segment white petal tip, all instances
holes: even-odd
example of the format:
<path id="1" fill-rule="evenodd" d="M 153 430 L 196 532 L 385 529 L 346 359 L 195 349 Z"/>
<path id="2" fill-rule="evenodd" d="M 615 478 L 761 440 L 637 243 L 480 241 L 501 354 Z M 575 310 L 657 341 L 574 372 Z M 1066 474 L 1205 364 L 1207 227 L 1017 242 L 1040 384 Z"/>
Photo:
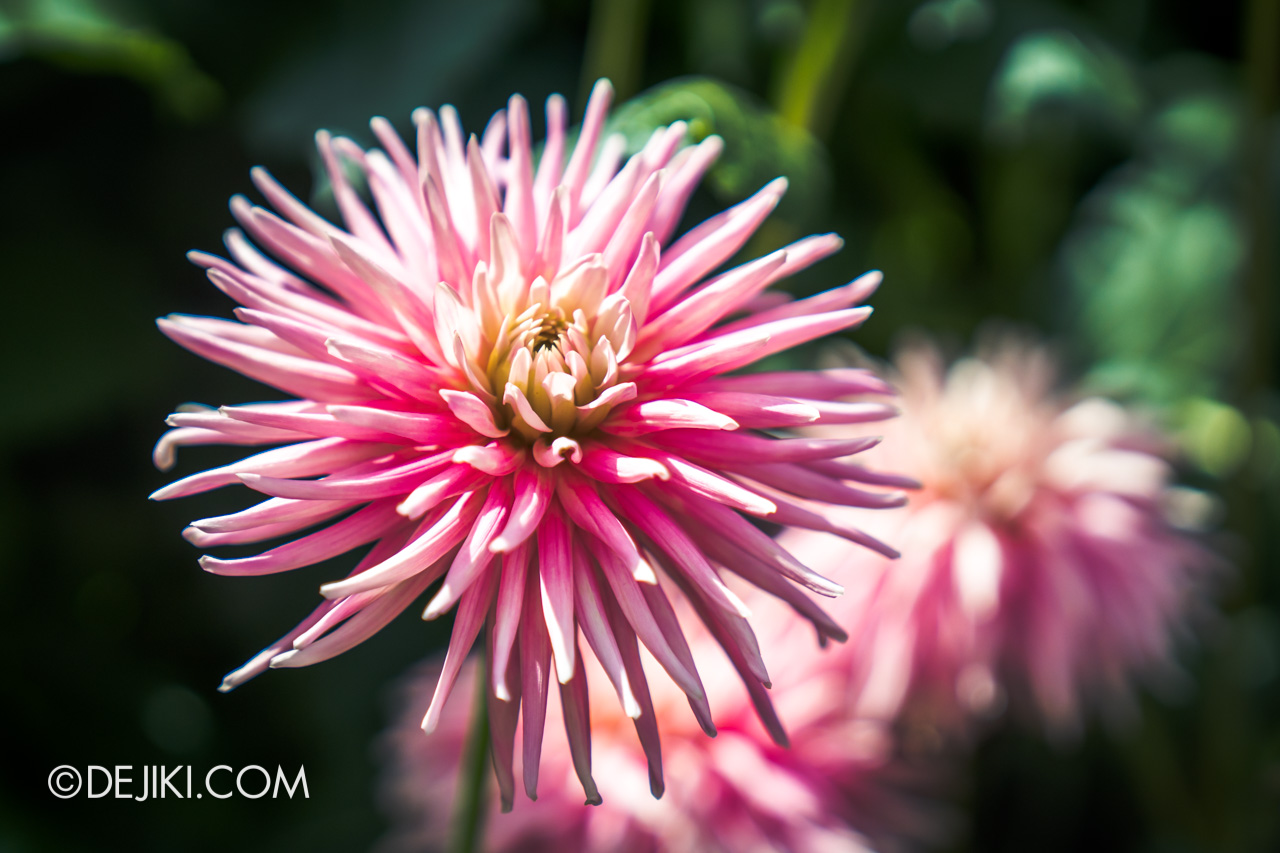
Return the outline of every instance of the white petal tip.
<path id="1" fill-rule="evenodd" d="M 239 686 L 245 679 L 238 675 L 238 671 L 226 675 L 216 689 L 220 693 L 229 693 Z"/>
<path id="2" fill-rule="evenodd" d="M 432 621 L 445 613 L 452 607 L 454 600 L 450 589 L 446 583 L 429 603 L 423 612 L 422 619 L 426 621 Z"/>
<path id="3" fill-rule="evenodd" d="M 637 582 L 652 585 L 657 585 L 658 581 L 657 577 L 652 568 L 645 562 L 641 561 L 633 570 L 632 575 Z"/>
<path id="4" fill-rule="evenodd" d="M 345 596 L 344 588 L 341 581 L 327 583 L 322 585 L 319 590 L 321 595 L 325 598 L 331 600 L 337 598 L 341 598 Z"/>

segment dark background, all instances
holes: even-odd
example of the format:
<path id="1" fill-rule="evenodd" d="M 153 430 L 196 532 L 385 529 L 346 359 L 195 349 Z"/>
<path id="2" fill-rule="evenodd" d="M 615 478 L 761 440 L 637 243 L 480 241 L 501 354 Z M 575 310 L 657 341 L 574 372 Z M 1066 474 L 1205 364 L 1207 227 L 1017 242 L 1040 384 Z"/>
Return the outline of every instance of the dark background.
<path id="1" fill-rule="evenodd" d="M 810 230 L 838 230 L 849 242 L 842 254 L 792 284 L 807 291 L 879 266 L 888 278 L 858 343 L 880 356 L 905 329 L 924 329 L 959 347 L 990 317 L 1015 321 L 1049 336 L 1081 383 L 1147 409 L 1176 436 L 1187 482 L 1218 495 L 1216 540 L 1235 567 L 1220 593 L 1220 618 L 1203 620 L 1181 653 L 1190 676 L 1181 690 L 1145 699 L 1139 726 L 1117 734 L 1095 726 L 1077 743 L 1049 745 L 1029 733 L 997 732 L 978 749 L 958 797 L 969 818 L 955 851 L 1280 851 L 1280 598 L 1275 565 L 1280 439 L 1274 390 L 1277 52 L 1280 24 L 1276 3 L 1118 0 L 597 0 L 473 0 L 454 2 L 0 1 L 0 557 L 3 675 L 0 679 L 0 850 L 365 850 L 385 828 L 376 806 L 376 742 L 396 676 L 445 641 L 447 627 L 406 616 L 356 650 L 316 668 L 270 673 L 227 696 L 214 692 L 221 677 L 308 614 L 333 566 L 250 580 L 208 576 L 178 533 L 187 522 L 244 506 L 233 489 L 160 505 L 145 496 L 169 480 L 148 461 L 166 414 L 181 402 L 234 403 L 271 396 L 262 387 L 177 349 L 156 332 L 152 318 L 172 311 L 227 315 L 231 307 L 182 256 L 190 248 L 219 251 L 231 193 L 251 191 L 247 169 L 260 163 L 324 212 L 330 201 L 313 176 L 311 133 L 323 126 L 371 144 L 366 118 L 383 113 L 405 131 L 412 107 L 452 102 L 475 131 L 517 90 L 537 103 L 554 90 L 569 96 L 576 121 L 590 80 L 608 74 L 624 99 L 679 77 L 623 112 L 623 130 L 681 117 L 693 94 L 701 129 L 726 136 L 726 158 L 695 205 L 709 211 L 785 172 L 793 192 L 752 249 L 767 249 Z M 53 798 L 45 778 L 59 764 L 169 764 L 306 767 L 311 799 L 141 802 Z M 179 456 L 179 476 L 232 459 L 236 450 L 193 448 Z"/>

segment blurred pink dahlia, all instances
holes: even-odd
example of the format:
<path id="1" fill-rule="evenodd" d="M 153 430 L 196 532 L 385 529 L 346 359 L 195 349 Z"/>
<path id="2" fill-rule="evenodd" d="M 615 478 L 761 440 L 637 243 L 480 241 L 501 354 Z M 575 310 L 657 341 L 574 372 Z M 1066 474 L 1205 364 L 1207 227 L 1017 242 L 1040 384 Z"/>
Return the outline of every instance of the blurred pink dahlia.
<path id="1" fill-rule="evenodd" d="M 850 579 L 849 599 L 860 603 L 847 624 L 855 643 L 867 643 L 861 701 L 864 713 L 880 716 L 895 714 L 906 692 L 913 710 L 948 726 L 998 711 L 1008 699 L 1041 716 L 1053 731 L 1074 728 L 1086 703 L 1117 712 L 1128 706 L 1131 677 L 1173 674 L 1171 642 L 1182 626 L 1194 587 L 1211 561 L 1206 549 L 1169 521 L 1171 470 L 1154 435 L 1116 404 L 1093 398 L 1068 406 L 1051 392 L 1055 373 L 1046 352 L 1008 338 L 946 369 L 936 351 L 922 345 L 908 350 L 898 360 L 903 415 L 891 425 L 874 459 L 916 476 L 924 485 L 906 510 L 882 515 L 880 532 L 896 536 L 906 556 L 894 565 L 842 547 L 828 536 L 785 533 L 780 539 L 793 553 L 823 571 L 841 568 Z"/>
<path id="2" fill-rule="evenodd" d="M 939 767 L 911 765 L 898 756 L 886 722 L 858 717 L 850 693 L 861 649 L 851 643 L 812 653 L 812 634 L 777 601 L 746 593 L 765 658 L 776 667 L 777 716 L 758 717 L 752 710 L 752 698 L 707 631 L 692 625 L 688 637 L 694 654 L 706 653 L 702 682 L 716 711 L 719 734 L 714 740 L 703 736 L 677 688 L 667 679 L 654 679 L 650 691 L 653 720 L 664 730 L 660 754 L 647 758 L 631 724 L 598 678 L 591 680 L 592 754 L 606 802 L 597 808 L 583 803 L 565 736 L 551 734 L 543 746 L 539 803 L 518 802 L 510 814 L 497 815 L 498 803 L 488 794 L 482 814 L 485 850 L 497 853 L 520 851 L 583 851 L 587 853 L 714 853 L 781 851 L 820 853 L 901 850 L 943 841 L 951 822 L 944 808 L 930 796 L 939 786 Z M 441 666 L 438 659 L 425 664 L 407 681 L 402 710 L 383 740 L 382 800 L 393 826 L 382 850 L 422 850 L 440 847 L 455 816 L 469 714 L 466 702 L 449 703 L 435 732 L 424 739 L 417 725 Z M 666 793 L 660 801 L 649 796 L 655 765 L 669 769 Z M 468 664 L 459 677 L 459 692 L 471 696 L 478 667 Z M 548 706 L 548 726 L 563 719 L 559 702 Z M 778 745 L 783 720 L 790 736 L 789 749 Z"/>
<path id="3" fill-rule="evenodd" d="M 238 303 L 237 321 L 172 315 L 158 324 L 178 345 L 301 399 L 178 411 L 156 449 L 156 462 L 166 469 L 179 445 L 215 443 L 282 446 L 178 481 L 152 495 L 165 500 L 241 482 L 268 499 L 242 512 L 193 522 L 184 535 L 200 547 L 259 542 L 319 528 L 250 558 L 200 560 L 213 573 L 242 576 L 288 571 L 373 543 L 348 576 L 322 585 L 323 602 L 305 621 L 224 679 L 225 691 L 271 667 L 300 667 L 335 656 L 368 638 L 439 580 L 423 616 L 430 620 L 458 605 L 449 652 L 422 727 L 433 729 L 469 648 L 483 629 L 496 706 L 493 729 L 504 791 L 510 791 L 515 715 L 523 716 L 526 784 L 532 794 L 552 664 L 569 714 L 574 753 L 590 798 L 589 731 L 579 635 L 585 637 L 630 717 L 639 717 L 649 701 L 632 653 L 637 638 L 685 692 L 704 730 L 714 731 L 706 694 L 659 573 L 682 590 L 754 689 L 769 682 L 743 603 L 721 581 L 723 568 L 783 599 L 813 620 L 823 638 L 841 633 L 798 588 L 834 595 L 841 587 L 811 571 L 753 525 L 749 517 L 834 531 L 886 554 L 894 552 L 852 527 L 836 527 L 809 506 L 816 501 L 878 508 L 902 503 L 901 494 L 864 490 L 846 483 L 894 484 L 842 458 L 874 445 L 873 438 L 779 438 L 766 431 L 802 424 L 843 424 L 879 420 L 895 414 L 884 402 L 834 402 L 837 398 L 889 390 L 867 372 L 856 370 L 725 375 L 782 350 L 862 323 L 871 309 L 856 306 L 877 286 L 878 273 L 800 302 L 761 295 L 770 285 L 839 249 L 836 235 L 814 236 L 708 279 L 741 248 L 784 193 L 783 179 L 669 242 L 690 195 L 722 146 L 715 136 L 687 148 L 683 123 L 656 130 L 642 150 L 623 163 L 621 136 L 598 146 L 612 90 L 604 80 L 594 90 L 576 143 L 566 160 L 566 108 L 559 96 L 547 101 L 547 140 L 535 169 L 527 103 L 517 95 L 478 139 L 465 139 L 454 110 L 416 111 L 416 159 L 384 118 L 371 122 L 383 151 L 321 133 L 316 138 L 346 230 L 319 217 L 258 168 L 253 181 L 278 213 L 233 198 L 231 212 L 274 262 L 233 229 L 225 239 L 233 260 L 192 253 L 217 287 Z M 347 167 L 363 174 L 377 210 L 372 213 L 347 178 Z"/>

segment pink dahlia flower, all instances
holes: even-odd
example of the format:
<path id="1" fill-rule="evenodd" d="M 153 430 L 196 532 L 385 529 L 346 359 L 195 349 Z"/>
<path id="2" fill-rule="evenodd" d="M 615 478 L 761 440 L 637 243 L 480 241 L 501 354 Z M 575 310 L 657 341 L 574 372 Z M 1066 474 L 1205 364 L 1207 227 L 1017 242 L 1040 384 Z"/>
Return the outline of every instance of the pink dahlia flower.
<path id="1" fill-rule="evenodd" d="M 694 653 L 707 652 L 702 682 L 718 716 L 719 734 L 714 740 L 703 736 L 679 689 L 663 678 L 651 682 L 652 715 L 664 732 L 660 756 L 647 757 L 633 725 L 598 679 L 591 680 L 592 759 L 600 774 L 604 805 L 584 805 L 574 771 L 574 758 L 564 735 L 549 734 L 543 747 L 539 803 L 518 802 L 510 814 L 500 815 L 490 791 L 481 814 L 485 849 L 497 853 L 520 851 L 584 851 L 594 853 L 789 851 L 815 853 L 901 850 L 944 839 L 949 817 L 928 795 L 938 776 L 898 758 L 887 724 L 858 716 L 850 693 L 860 648 L 851 643 L 812 653 L 812 633 L 782 605 L 757 594 L 744 596 L 752 606 L 764 656 L 776 667 L 777 717 L 753 714 L 751 697 L 707 631 L 694 626 L 688 636 Z M 407 682 L 403 710 L 383 741 L 383 802 L 393 824 L 383 850 L 422 850 L 442 846 L 454 818 L 469 710 L 465 702 L 451 702 L 433 735 L 423 738 L 416 722 L 429 702 L 440 665 L 438 660 L 426 664 Z M 658 801 L 650 796 L 656 762 L 669 770 L 665 795 Z M 471 696 L 478 667 L 468 664 L 459 677 L 459 691 Z M 559 702 L 548 708 L 548 725 L 563 719 Z M 790 738 L 790 748 L 778 746 L 783 720 Z"/>
<path id="2" fill-rule="evenodd" d="M 1171 470 L 1153 436 L 1117 405 L 1094 398 L 1068 406 L 1052 393 L 1053 369 L 1044 351 L 1008 340 L 946 369 L 934 350 L 913 348 L 899 359 L 902 416 L 890 426 L 874 460 L 917 476 L 924 486 L 905 510 L 881 515 L 882 532 L 896 536 L 906 556 L 894 564 L 842 547 L 828 536 L 785 533 L 780 540 L 794 553 L 822 571 L 840 568 L 854 585 L 847 597 L 860 603 L 847 624 L 854 642 L 868 644 L 861 701 L 865 714 L 894 714 L 907 691 L 913 709 L 933 721 L 954 724 L 998 711 L 1007 698 L 1040 715 L 1053 730 L 1076 726 L 1083 706 L 1093 701 L 1118 712 L 1128 704 L 1131 676 L 1172 674 L 1171 641 L 1182 624 L 1193 586 L 1210 562 L 1206 550 L 1167 520 Z"/>
<path id="3" fill-rule="evenodd" d="M 454 110 L 418 111 L 416 159 L 384 119 L 371 123 L 383 151 L 321 133 L 316 138 L 346 230 L 319 217 L 258 168 L 253 179 L 276 213 L 233 198 L 232 213 L 274 262 L 233 229 L 226 239 L 233 260 L 193 253 L 216 286 L 238 303 L 238 321 L 176 315 L 158 321 L 165 334 L 190 351 L 300 398 L 291 401 L 179 410 L 155 456 L 167 468 L 178 445 L 217 443 L 282 446 L 178 481 L 152 495 L 167 500 L 239 482 L 267 498 L 243 512 L 193 522 L 184 535 L 199 547 L 259 542 L 317 529 L 252 557 L 201 559 L 210 573 L 241 576 L 290 571 L 373 543 L 348 576 L 322 585 L 323 603 L 300 625 L 225 678 L 225 691 L 271 667 L 299 667 L 328 659 L 367 639 L 438 581 L 423 618 L 457 609 L 449 651 L 423 728 L 433 729 L 467 652 L 483 629 L 496 700 L 493 730 L 505 795 L 510 799 L 513 730 L 522 707 L 525 785 L 532 794 L 552 665 L 567 707 L 583 784 L 593 799 L 580 635 L 594 652 L 629 716 L 640 717 L 649 700 L 633 654 L 637 638 L 685 692 L 705 730 L 714 731 L 706 694 L 668 596 L 657 582 L 660 572 L 683 590 L 754 689 L 769 682 L 743 603 L 721 581 L 724 568 L 794 605 L 830 637 L 840 632 L 797 587 L 832 595 L 840 590 L 777 546 L 748 519 L 835 529 L 803 503 L 809 499 L 872 507 L 900 504 L 901 495 L 860 489 L 844 481 L 893 482 L 842 459 L 875 443 L 867 438 L 777 438 L 765 429 L 881 420 L 895 412 L 882 402 L 832 402 L 847 395 L 888 390 L 867 372 L 854 370 L 726 375 L 785 349 L 862 323 L 871 309 L 857 306 L 879 283 L 875 274 L 809 299 L 791 302 L 761 295 L 772 284 L 837 250 L 835 235 L 815 236 L 708 278 L 738 251 L 779 200 L 783 179 L 671 241 L 687 199 L 722 146 L 715 136 L 686 148 L 683 124 L 657 129 L 642 150 L 622 164 L 620 136 L 599 146 L 611 87 L 598 84 L 566 164 L 565 102 L 557 96 L 547 102 L 548 137 L 535 169 L 527 103 L 516 95 L 479 139 L 464 137 Z M 378 211 L 372 213 L 345 175 L 349 166 L 364 175 Z M 893 553 L 855 528 L 838 528 L 853 541 Z"/>

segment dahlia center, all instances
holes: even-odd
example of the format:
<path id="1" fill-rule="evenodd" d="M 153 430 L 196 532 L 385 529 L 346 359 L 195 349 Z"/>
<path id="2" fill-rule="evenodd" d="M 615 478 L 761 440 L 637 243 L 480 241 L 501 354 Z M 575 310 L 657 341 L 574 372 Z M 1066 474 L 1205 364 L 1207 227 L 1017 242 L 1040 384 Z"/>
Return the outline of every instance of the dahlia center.
<path id="1" fill-rule="evenodd" d="M 541 275 L 527 283 L 514 263 L 503 264 L 506 275 L 481 268 L 472 289 L 470 316 L 458 315 L 459 323 L 475 320 L 470 330 L 457 332 L 471 390 L 489 406 L 494 426 L 519 442 L 547 447 L 555 443 L 560 455 L 576 453 L 577 441 L 601 424 L 615 405 L 636 396 L 634 383 L 622 381 L 619 365 L 633 348 L 637 330 L 628 301 L 621 293 L 607 294 L 607 273 L 598 255 L 587 256 L 547 282 Z"/>
<path id="2" fill-rule="evenodd" d="M 560 351 L 563 337 L 568 328 L 568 324 L 560 310 L 554 309 L 540 317 L 540 323 L 534 335 L 531 346 L 535 354 L 543 350 L 552 349 Z"/>

